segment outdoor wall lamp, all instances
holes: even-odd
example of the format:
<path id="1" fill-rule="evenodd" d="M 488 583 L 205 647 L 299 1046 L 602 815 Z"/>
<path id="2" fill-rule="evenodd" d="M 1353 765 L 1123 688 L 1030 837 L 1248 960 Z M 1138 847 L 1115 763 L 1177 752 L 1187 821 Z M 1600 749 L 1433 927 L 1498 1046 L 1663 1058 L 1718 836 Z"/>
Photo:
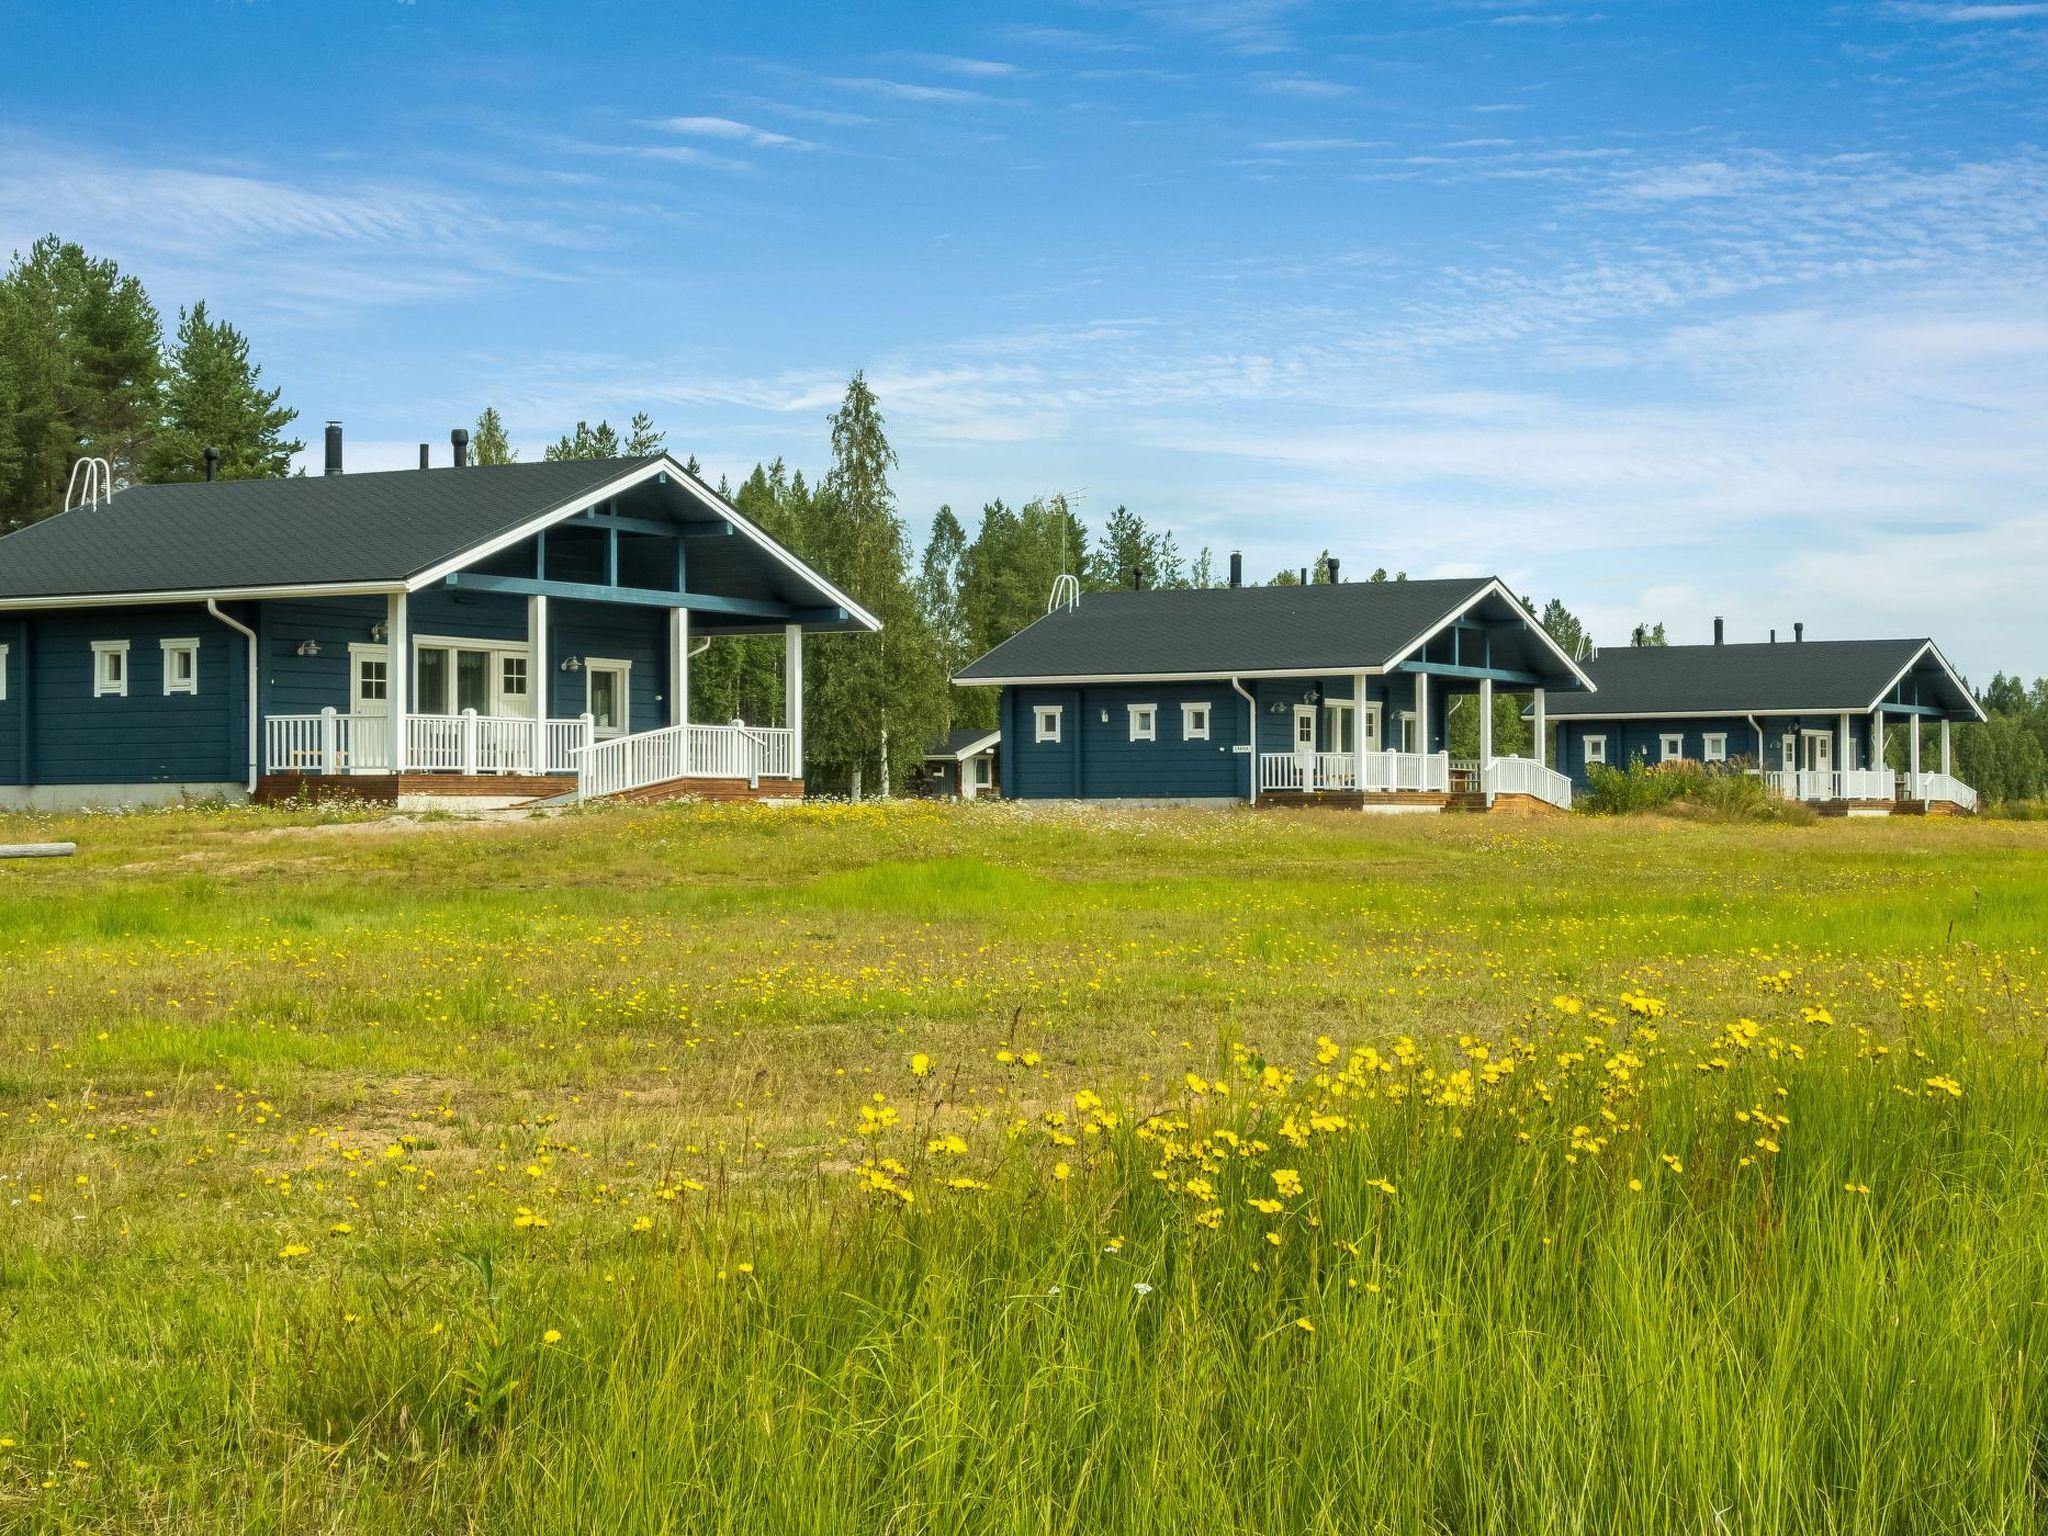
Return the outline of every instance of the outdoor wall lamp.
<path id="1" fill-rule="evenodd" d="M 296 649 L 296 655 L 303 657 L 311 657 L 319 655 L 321 649 L 316 639 L 308 638 L 300 643 Z"/>
<path id="2" fill-rule="evenodd" d="M 388 627 L 386 621 L 378 620 L 370 627 L 370 636 L 373 642 L 382 642 L 388 637 Z"/>
<path id="3" fill-rule="evenodd" d="M 570 673 L 580 672 L 584 668 L 581 658 L 572 655 L 564 658 L 560 665 L 560 670 Z"/>

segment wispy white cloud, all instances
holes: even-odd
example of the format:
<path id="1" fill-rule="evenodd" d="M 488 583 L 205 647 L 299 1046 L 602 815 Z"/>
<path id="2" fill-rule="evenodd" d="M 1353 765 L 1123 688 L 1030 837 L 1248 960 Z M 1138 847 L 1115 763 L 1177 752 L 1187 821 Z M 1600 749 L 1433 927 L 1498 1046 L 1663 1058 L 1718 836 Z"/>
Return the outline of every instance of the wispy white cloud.
<path id="1" fill-rule="evenodd" d="M 1253 83 L 1260 89 L 1271 94 L 1313 100 L 1327 100 L 1349 96 L 1355 93 L 1355 87 L 1341 82 L 1304 74 L 1265 74 L 1254 77 Z"/>
<path id="2" fill-rule="evenodd" d="M 984 92 L 961 87 L 941 86 L 876 77 L 830 77 L 827 83 L 843 89 L 882 98 L 915 103 L 964 105 L 993 103 L 998 99 Z"/>
<path id="3" fill-rule="evenodd" d="M 738 142 L 757 147 L 782 148 L 810 148 L 809 142 L 796 137 L 763 129 L 732 119 L 714 116 L 673 116 L 645 120 L 642 125 L 673 134 Z"/>
<path id="4" fill-rule="evenodd" d="M 1022 67 L 1011 62 L 942 54 L 920 53 L 905 56 L 907 61 L 930 69 L 971 78 L 994 79 L 1013 77 L 1024 73 Z"/>
<path id="5" fill-rule="evenodd" d="M 1950 24 L 1962 24 L 2024 20 L 2048 16 L 2048 4 L 2035 0 L 2020 0 L 2016 3 L 1939 3 L 1935 0 L 1894 0 L 1889 8 L 1895 15 Z"/>

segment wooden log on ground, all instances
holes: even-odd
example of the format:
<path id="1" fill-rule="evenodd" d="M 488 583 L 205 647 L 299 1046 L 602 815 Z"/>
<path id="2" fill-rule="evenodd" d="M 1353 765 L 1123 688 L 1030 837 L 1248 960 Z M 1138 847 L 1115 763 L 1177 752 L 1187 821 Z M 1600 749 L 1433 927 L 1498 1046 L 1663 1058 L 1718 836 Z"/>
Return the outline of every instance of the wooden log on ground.
<path id="1" fill-rule="evenodd" d="M 0 845 L 0 859 L 63 857 L 75 854 L 77 845 L 72 842 Z"/>

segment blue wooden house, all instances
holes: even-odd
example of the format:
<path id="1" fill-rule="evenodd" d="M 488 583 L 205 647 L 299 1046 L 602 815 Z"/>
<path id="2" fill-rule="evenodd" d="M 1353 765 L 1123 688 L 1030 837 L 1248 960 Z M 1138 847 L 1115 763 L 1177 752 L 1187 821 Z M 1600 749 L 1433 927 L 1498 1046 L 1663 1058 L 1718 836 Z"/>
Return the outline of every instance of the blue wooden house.
<path id="1" fill-rule="evenodd" d="M 1845 814 L 1974 811 L 1977 794 L 1953 775 L 1951 724 L 1985 718 L 1975 699 L 1931 639 L 1809 641 L 1799 625 L 1792 642 L 1725 644 L 1719 620 L 1710 645 L 1631 647 L 1600 652 L 1584 664 L 1598 691 L 1559 700 L 1552 710 L 1557 764 L 1583 792 L 1591 765 L 1689 761 L 1760 773 L 1771 792 Z M 1922 735 L 1936 728 L 1936 767 L 1923 772 Z M 1904 772 L 1887 767 L 1887 741 L 1903 743 Z"/>
<path id="2" fill-rule="evenodd" d="M 273 798 L 308 793 L 408 801 L 457 796 L 503 804 L 564 795 L 801 794 L 803 772 L 802 657 L 807 632 L 877 630 L 878 620 L 667 457 L 466 466 L 460 433 L 451 467 L 385 473 L 340 474 L 339 429 L 331 426 L 324 477 L 134 486 L 0 538 L 0 807 L 138 804 L 188 796 Z M 786 637 L 785 710 L 777 723 L 697 723 L 688 718 L 690 657 L 713 637 L 762 632 Z"/>
<path id="3" fill-rule="evenodd" d="M 1538 760 L 1495 753 L 1491 730 L 1495 689 L 1528 695 L 1540 723 L 1551 693 L 1576 693 L 1594 686 L 1501 581 L 1486 578 L 1252 587 L 1237 584 L 1234 558 L 1232 586 L 1216 589 L 1097 592 L 1056 601 L 1042 618 L 961 670 L 956 683 L 1002 689 L 999 713 L 1005 798 L 1332 805 L 1373 810 L 1569 806 L 1570 783 Z M 1455 761 L 1448 752 L 1448 712 L 1469 698 L 1482 725 L 1477 757 Z"/>

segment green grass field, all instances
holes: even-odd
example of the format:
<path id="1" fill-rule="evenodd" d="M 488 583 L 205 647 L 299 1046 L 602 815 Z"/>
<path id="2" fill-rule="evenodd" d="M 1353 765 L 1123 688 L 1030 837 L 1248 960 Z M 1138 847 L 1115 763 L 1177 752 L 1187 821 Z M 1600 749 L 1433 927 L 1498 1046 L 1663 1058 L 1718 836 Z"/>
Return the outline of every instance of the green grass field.
<path id="1" fill-rule="evenodd" d="M 0 865 L 0 1529 L 160 1531 L 1516 1532 L 2042 1530 L 2048 1336 L 2048 827 L 1919 821 L 1754 827 L 1633 819 L 1380 818 L 910 806 L 652 809 L 466 823 L 251 811 L 0 821 L 0 841 L 76 836 L 79 858 Z"/>

